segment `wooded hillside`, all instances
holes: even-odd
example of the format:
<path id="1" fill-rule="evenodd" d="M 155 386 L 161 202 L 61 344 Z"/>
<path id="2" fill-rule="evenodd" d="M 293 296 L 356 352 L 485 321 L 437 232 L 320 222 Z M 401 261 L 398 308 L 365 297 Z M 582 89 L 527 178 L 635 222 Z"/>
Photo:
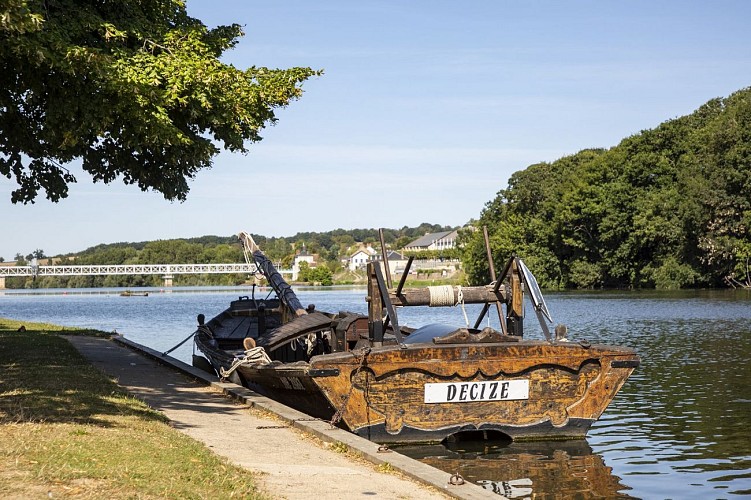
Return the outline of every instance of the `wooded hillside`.
<path id="1" fill-rule="evenodd" d="M 520 256 L 535 273 L 542 286 L 553 288 L 644 288 L 751 286 L 750 265 L 751 245 L 751 87 L 724 98 L 713 99 L 688 116 L 677 118 L 623 140 L 610 150 L 591 149 L 548 163 L 538 163 L 512 175 L 508 185 L 486 206 L 474 228 L 488 227 L 497 269 L 512 252 Z M 489 280 L 481 231 L 463 231 L 462 240 L 466 246 L 463 259 L 470 280 L 477 283 Z"/>
<path id="2" fill-rule="evenodd" d="M 244 262 L 242 246 L 236 235 L 228 236 L 205 236 L 196 238 L 102 244 L 74 253 L 57 256 L 52 260 L 58 264 L 81 265 L 235 263 Z M 341 266 L 341 259 L 348 256 L 360 245 L 370 245 L 380 250 L 380 244 L 377 229 L 338 229 L 328 232 L 302 232 L 290 237 L 268 237 L 253 234 L 254 239 L 272 261 L 280 263 L 285 268 L 290 268 L 295 255 L 305 248 L 306 252 L 319 255 L 319 262 L 335 273 Z M 19 277 L 8 278 L 5 285 L 9 288 L 64 288 L 161 286 L 162 280 L 160 276 L 153 275 L 137 276 L 86 276 L 23 278 Z M 400 229 L 384 229 L 384 237 L 387 247 L 398 248 L 427 233 L 451 230 L 451 227 L 425 223 L 413 228 L 404 226 Z M 175 275 L 174 284 L 182 286 L 201 285 L 239 285 L 247 279 L 247 275 Z M 48 259 L 43 250 L 38 249 L 24 257 L 22 253 L 16 254 L 16 265 L 24 265 L 33 258 Z"/>

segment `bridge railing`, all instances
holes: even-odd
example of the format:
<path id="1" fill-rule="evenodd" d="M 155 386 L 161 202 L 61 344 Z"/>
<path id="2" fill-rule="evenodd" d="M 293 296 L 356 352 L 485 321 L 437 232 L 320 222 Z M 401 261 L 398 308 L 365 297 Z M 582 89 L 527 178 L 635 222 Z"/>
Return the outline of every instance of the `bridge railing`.
<path id="1" fill-rule="evenodd" d="M 257 270 L 256 264 L 237 263 L 229 264 L 149 264 L 127 265 L 79 265 L 45 266 L 0 266 L 0 276 L 62 276 L 85 275 L 133 275 L 137 274 L 146 275 L 205 274 L 226 274 L 243 273 L 254 274 Z M 281 273 L 291 273 L 291 270 L 282 270 Z"/>

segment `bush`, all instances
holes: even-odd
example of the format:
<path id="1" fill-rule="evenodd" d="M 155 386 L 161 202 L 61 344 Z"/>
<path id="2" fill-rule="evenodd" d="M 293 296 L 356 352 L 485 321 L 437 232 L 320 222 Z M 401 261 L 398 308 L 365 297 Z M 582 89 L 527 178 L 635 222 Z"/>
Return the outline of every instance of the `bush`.
<path id="1" fill-rule="evenodd" d="M 571 266 L 569 275 L 571 282 L 576 288 L 589 289 L 597 288 L 602 285 L 602 273 L 598 265 L 586 261 L 576 260 Z"/>

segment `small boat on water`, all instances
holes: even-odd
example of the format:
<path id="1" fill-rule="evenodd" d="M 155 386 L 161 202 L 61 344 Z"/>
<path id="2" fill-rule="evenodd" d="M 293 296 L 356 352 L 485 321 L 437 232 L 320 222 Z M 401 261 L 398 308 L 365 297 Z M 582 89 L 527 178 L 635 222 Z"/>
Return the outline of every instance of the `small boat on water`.
<path id="1" fill-rule="evenodd" d="M 512 256 L 502 274 L 489 285 L 474 287 L 451 286 L 404 288 L 411 259 L 397 287 L 393 287 L 377 262 L 368 263 L 368 316 L 349 312 L 319 312 L 313 306 L 303 307 L 296 295 L 247 233 L 240 233 L 248 261 L 253 261 L 273 290 L 265 298 L 241 297 L 207 323 L 200 314 L 194 343 L 205 357 L 194 355 L 194 364 L 317 418 L 326 419 L 372 441 L 383 443 L 436 443 L 472 432 L 473 437 L 502 434 L 514 440 L 583 438 L 593 422 L 600 416 L 639 363 L 638 355 L 631 348 L 569 341 L 562 324 L 549 331 L 550 314 L 534 277 L 521 259 Z M 401 307 L 439 307 L 470 303 L 485 304 L 473 327 L 433 324 L 414 329 L 400 324 L 397 311 Z M 546 338 L 533 341 L 524 337 L 524 298 L 528 295 Z M 491 308 L 498 310 L 502 331 L 478 327 Z"/>
<path id="2" fill-rule="evenodd" d="M 122 292 L 121 291 L 120 296 L 132 297 L 133 296 L 141 296 L 146 297 L 150 294 L 147 292 L 135 292 L 130 290 L 126 290 Z"/>

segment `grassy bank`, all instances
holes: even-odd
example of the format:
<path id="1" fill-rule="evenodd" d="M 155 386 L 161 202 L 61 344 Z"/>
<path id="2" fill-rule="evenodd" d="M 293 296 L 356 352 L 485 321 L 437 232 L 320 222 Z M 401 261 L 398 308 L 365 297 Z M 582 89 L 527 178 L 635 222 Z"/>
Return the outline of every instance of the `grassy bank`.
<path id="1" fill-rule="evenodd" d="M 171 428 L 161 414 L 123 392 L 115 383 L 93 367 L 59 334 L 106 335 L 100 332 L 84 331 L 43 324 L 23 323 L 27 331 L 19 332 L 20 322 L 0 318 L 0 490 L 5 498 L 146 498 L 262 498 L 256 489 L 252 472 L 229 464 L 215 455 L 198 442 Z"/>
<path id="2" fill-rule="evenodd" d="M 414 274 L 408 275 L 405 285 L 407 288 L 414 287 L 418 287 L 444 285 L 466 285 L 466 275 L 463 271 L 459 270 L 452 271 L 445 275 L 440 271 L 434 272 L 430 270 L 421 270 Z M 349 270 L 344 270 L 333 275 L 333 281 L 335 285 L 367 285 L 367 276 L 364 270 L 351 271 Z M 394 288 L 398 284 L 401 278 L 401 274 L 395 274 L 392 278 Z"/>

